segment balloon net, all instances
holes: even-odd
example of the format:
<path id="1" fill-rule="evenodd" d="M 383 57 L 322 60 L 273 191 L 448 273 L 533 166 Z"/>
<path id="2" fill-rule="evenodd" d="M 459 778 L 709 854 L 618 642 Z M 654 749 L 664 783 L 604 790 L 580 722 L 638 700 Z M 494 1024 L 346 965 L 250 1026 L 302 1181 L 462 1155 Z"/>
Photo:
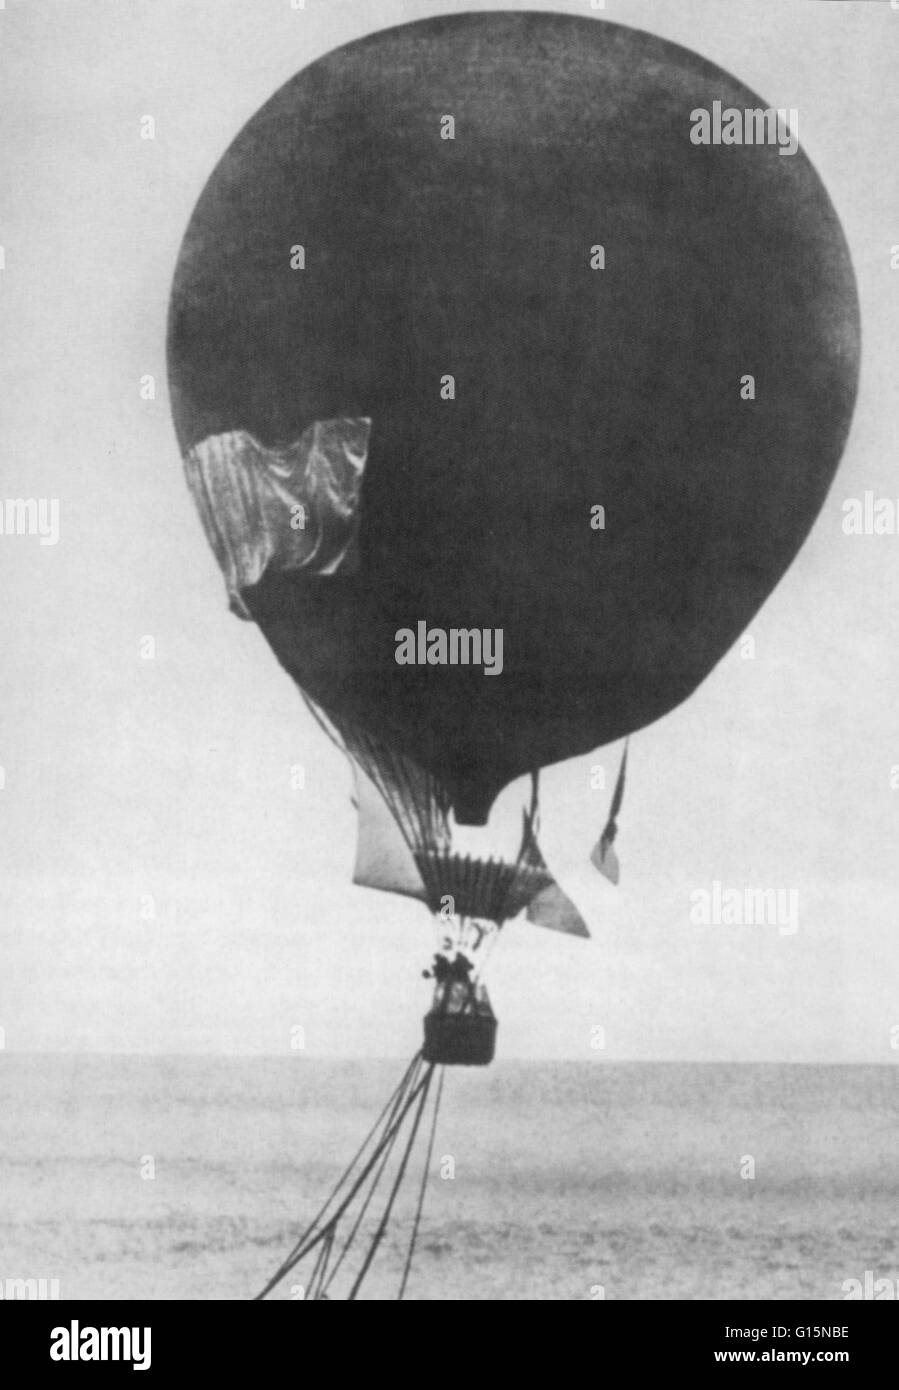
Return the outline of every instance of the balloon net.
<path id="1" fill-rule="evenodd" d="M 376 787 L 401 834 L 421 879 L 420 895 L 433 913 L 443 920 L 453 917 L 468 925 L 463 928 L 468 942 L 477 944 L 487 929 L 474 923 L 499 925 L 517 915 L 538 893 L 553 883 L 537 846 L 535 833 L 538 793 L 537 773 L 533 774 L 531 804 L 525 815 L 519 851 L 512 862 L 493 858 L 484 859 L 454 852 L 452 841 L 452 809 L 449 794 L 437 778 L 375 736 L 345 720 L 337 721 L 306 696 L 306 704 L 331 739 Z"/>

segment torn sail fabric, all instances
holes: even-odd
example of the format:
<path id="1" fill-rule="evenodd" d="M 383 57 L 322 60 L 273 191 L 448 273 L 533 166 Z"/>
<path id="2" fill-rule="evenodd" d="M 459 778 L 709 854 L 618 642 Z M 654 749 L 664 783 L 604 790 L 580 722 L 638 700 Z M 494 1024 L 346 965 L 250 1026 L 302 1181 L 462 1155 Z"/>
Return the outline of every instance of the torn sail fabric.
<path id="1" fill-rule="evenodd" d="M 367 418 L 342 418 L 312 423 L 292 446 L 269 449 L 244 429 L 208 437 L 188 450 L 184 460 L 186 475 L 208 539 L 224 575 L 232 611 L 251 621 L 240 591 L 257 583 L 270 567 L 279 571 L 307 570 L 312 574 L 352 573 L 357 567 L 356 539 L 359 527 L 359 502 L 362 476 L 367 458 L 371 421 Z"/>

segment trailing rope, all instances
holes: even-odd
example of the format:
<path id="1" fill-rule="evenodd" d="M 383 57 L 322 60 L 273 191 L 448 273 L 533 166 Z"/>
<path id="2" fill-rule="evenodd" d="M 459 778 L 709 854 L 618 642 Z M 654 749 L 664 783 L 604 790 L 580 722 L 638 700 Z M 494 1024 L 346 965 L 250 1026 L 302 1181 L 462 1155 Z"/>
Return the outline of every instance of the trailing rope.
<path id="1" fill-rule="evenodd" d="M 361 1268 L 348 1295 L 348 1301 L 354 1301 L 386 1231 L 395 1200 L 401 1186 L 416 1137 L 422 1114 L 427 1102 L 428 1093 L 433 1076 L 434 1068 L 433 1064 L 428 1067 L 422 1086 L 420 1099 L 413 1119 L 411 1131 L 388 1202 L 374 1237 L 367 1252 Z"/>
<path id="2" fill-rule="evenodd" d="M 425 1161 L 423 1169 L 416 1211 L 397 1301 L 403 1300 L 411 1268 L 424 1202 L 428 1178 L 430 1173 L 438 1116 L 440 1107 L 445 1076 L 445 1068 L 441 1067 L 432 1115 L 430 1132 Z"/>
<path id="3" fill-rule="evenodd" d="M 305 1295 L 311 1301 L 329 1298 L 328 1292 L 356 1241 L 372 1201 L 386 1172 L 394 1149 L 403 1133 L 399 1163 L 383 1212 L 346 1298 L 355 1300 L 385 1236 L 429 1100 L 435 1065 L 425 1065 L 420 1051 L 415 1056 L 349 1164 L 320 1209 L 261 1292 L 255 1296 L 255 1302 L 263 1299 L 305 1258 L 316 1252 Z M 420 1223 L 432 1154 L 444 1078 L 442 1067 L 430 1125 L 430 1134 L 410 1243 L 406 1256 L 399 1298 L 405 1293 Z M 351 1208 L 358 1197 L 360 1202 L 349 1231 L 332 1260 L 341 1237 L 340 1224 L 344 1217 L 349 1222 Z"/>
<path id="4" fill-rule="evenodd" d="M 415 1085 L 421 1065 L 421 1052 L 417 1052 L 408 1066 L 401 1081 L 386 1103 L 348 1166 L 316 1215 L 298 1239 L 290 1253 L 253 1301 L 259 1301 L 265 1298 L 315 1245 L 324 1238 L 329 1227 L 335 1223 L 352 1199 L 381 1153 L 393 1126 L 401 1122 L 405 1114 L 405 1107 L 399 1116 L 397 1111 L 408 1098 L 408 1091 Z M 317 1229 L 340 1191 L 348 1181 L 369 1145 L 378 1133 L 382 1131 L 376 1142 L 374 1151 L 353 1188 L 336 1212 L 316 1235 Z"/>
<path id="5" fill-rule="evenodd" d="M 395 1126 L 389 1140 L 385 1143 L 380 1165 L 341 1252 L 324 1291 L 326 1294 L 350 1250 L 353 1244 L 388 1164 L 400 1127 Z"/>

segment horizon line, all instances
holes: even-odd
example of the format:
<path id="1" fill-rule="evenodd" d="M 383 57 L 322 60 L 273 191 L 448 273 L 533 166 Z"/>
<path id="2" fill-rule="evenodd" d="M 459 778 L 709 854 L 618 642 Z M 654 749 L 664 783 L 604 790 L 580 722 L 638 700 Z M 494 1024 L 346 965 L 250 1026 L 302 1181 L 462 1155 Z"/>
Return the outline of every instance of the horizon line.
<path id="1" fill-rule="evenodd" d="M 334 1054 L 279 1051 L 228 1052 L 222 1051 L 155 1051 L 45 1048 L 17 1049 L 7 1047 L 0 1050 L 0 1068 L 5 1057 L 87 1057 L 155 1059 L 200 1059 L 221 1061 L 268 1060 L 363 1063 L 409 1062 L 407 1053 L 369 1055 L 365 1054 Z M 896 1062 L 863 1058 L 851 1059 L 694 1058 L 686 1057 L 615 1058 L 599 1059 L 580 1056 L 556 1056 L 510 1055 L 496 1058 L 491 1066 L 508 1062 L 540 1065 L 569 1063 L 592 1067 L 609 1066 L 710 1066 L 835 1067 L 872 1066 L 888 1068 L 897 1066 Z M 482 1071 L 488 1068 L 474 1068 Z"/>

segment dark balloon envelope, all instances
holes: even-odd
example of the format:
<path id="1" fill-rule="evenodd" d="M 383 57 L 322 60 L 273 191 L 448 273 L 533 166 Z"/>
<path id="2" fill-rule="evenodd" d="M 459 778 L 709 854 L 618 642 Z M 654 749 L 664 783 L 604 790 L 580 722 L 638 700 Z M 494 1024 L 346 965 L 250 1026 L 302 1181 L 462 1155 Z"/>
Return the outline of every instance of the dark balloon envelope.
<path id="1" fill-rule="evenodd" d="M 268 446 L 292 444 L 316 421 L 370 417 L 356 572 L 316 576 L 270 568 L 242 596 L 286 670 L 335 723 L 368 731 L 443 784 L 460 821 L 483 822 L 498 791 L 515 776 L 606 743 L 661 717 L 690 695 L 736 639 L 793 560 L 823 502 L 845 443 L 856 391 L 859 327 L 853 271 L 835 210 L 804 152 L 785 157 L 776 146 L 694 146 L 690 112 L 714 104 L 761 109 L 764 101 L 694 53 L 637 31 L 570 15 L 486 13 L 439 18 L 379 33 L 322 57 L 282 88 L 243 129 L 213 173 L 191 220 L 179 258 L 170 313 L 169 366 L 177 433 L 184 452 L 208 437 L 242 429 Z M 490 679 L 478 667 L 396 665 L 396 632 L 425 620 L 430 627 L 503 629 L 503 674 Z M 305 270 L 291 269 L 292 246 L 305 247 Z M 605 508 L 605 529 L 591 529 L 591 507 Z M 442 399 L 441 378 L 455 377 L 455 400 Z M 443 116 L 455 118 L 455 140 L 441 139 Z M 605 269 L 590 268 L 594 245 L 605 248 Z M 755 400 L 740 396 L 745 374 L 755 377 Z"/>

